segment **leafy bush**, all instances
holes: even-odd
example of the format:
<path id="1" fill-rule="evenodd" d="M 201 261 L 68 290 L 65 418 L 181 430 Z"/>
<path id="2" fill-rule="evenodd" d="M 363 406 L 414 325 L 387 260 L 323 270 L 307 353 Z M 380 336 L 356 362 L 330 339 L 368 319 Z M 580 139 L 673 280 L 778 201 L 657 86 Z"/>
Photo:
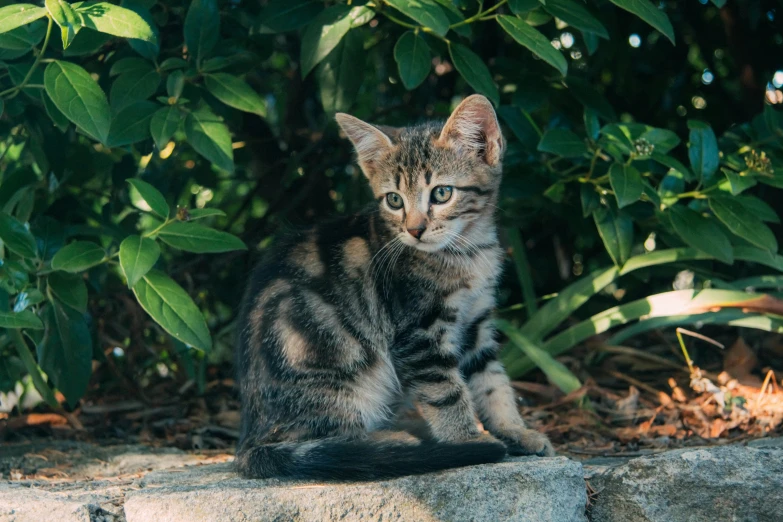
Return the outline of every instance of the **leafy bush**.
<path id="1" fill-rule="evenodd" d="M 76 3 L 47 0 L 44 5 L 0 3 L 0 159 L 0 390 L 36 391 L 55 408 L 58 390 L 73 408 L 93 382 L 108 393 L 120 385 L 141 388 L 168 375 L 204 386 L 206 365 L 230 358 L 234 310 L 252 261 L 244 245 L 263 250 L 280 227 L 356 209 L 369 200 L 362 180 L 332 122 L 334 111 L 349 111 L 376 123 L 399 125 L 427 117 L 444 117 L 460 98 L 476 90 L 495 103 L 509 142 L 500 209 L 519 284 L 510 270 L 503 288 L 499 325 L 512 342 L 503 354 L 509 372 L 516 377 L 538 365 L 565 391 L 579 387 L 579 379 L 553 358 L 595 333 L 639 319 L 616 339 L 664 325 L 702 321 L 781 330 L 764 296 L 743 291 L 747 288 L 778 288 L 783 261 L 769 223 L 778 224 L 776 189 L 782 187 L 781 144 L 783 121 L 773 106 L 763 106 L 764 85 L 775 73 L 769 48 L 779 49 L 783 40 L 763 2 L 651 2 L 647 0 L 501 0 L 491 5 L 469 0 L 341 2 L 307 0 L 158 2 L 146 0 Z M 693 277 L 688 289 L 669 292 L 673 275 L 687 267 Z M 560 326 L 590 300 L 587 319 L 564 330 Z M 539 309 L 541 294 L 561 292 Z M 590 274 L 562 290 L 565 282 L 584 273 Z"/>

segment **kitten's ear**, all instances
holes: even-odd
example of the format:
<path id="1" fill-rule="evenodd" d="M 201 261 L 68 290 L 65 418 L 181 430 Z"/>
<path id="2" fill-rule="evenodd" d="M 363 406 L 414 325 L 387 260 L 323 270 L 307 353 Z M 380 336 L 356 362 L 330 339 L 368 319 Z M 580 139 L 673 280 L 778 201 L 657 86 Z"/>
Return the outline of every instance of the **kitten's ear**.
<path id="1" fill-rule="evenodd" d="M 445 125 L 438 140 L 439 144 L 453 148 L 461 152 L 477 155 L 490 166 L 496 166 L 501 162 L 504 146 L 504 142 L 496 115 L 492 105 L 486 97 L 479 95 L 472 95 L 461 102 L 451 115 Z"/>
<path id="2" fill-rule="evenodd" d="M 352 142 L 357 153 L 360 166 L 365 174 L 368 178 L 372 176 L 377 165 L 377 160 L 392 147 L 392 142 L 389 137 L 376 127 L 350 115 L 343 113 L 337 113 L 335 117 L 338 124 Z"/>

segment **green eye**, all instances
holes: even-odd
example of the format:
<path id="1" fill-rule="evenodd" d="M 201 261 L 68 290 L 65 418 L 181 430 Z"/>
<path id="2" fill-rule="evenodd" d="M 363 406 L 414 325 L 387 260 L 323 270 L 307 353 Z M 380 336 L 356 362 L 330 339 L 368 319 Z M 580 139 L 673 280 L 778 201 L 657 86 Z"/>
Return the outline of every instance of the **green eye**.
<path id="1" fill-rule="evenodd" d="M 399 209 L 403 207 L 403 201 L 400 195 L 396 193 L 391 192 L 386 195 L 386 200 L 389 206 L 393 209 Z"/>
<path id="2" fill-rule="evenodd" d="M 449 186 L 436 186 L 432 191 L 431 196 L 431 200 L 433 203 L 440 204 L 444 203 L 450 200 L 452 196 L 453 191 L 453 187 Z"/>

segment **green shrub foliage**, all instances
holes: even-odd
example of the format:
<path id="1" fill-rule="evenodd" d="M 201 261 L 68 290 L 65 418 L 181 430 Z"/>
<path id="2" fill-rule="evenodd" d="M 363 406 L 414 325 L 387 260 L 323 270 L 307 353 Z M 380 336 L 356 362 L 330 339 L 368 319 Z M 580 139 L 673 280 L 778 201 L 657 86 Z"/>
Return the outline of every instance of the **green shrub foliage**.
<path id="1" fill-rule="evenodd" d="M 782 269 L 776 237 L 778 189 L 783 186 L 783 116 L 763 99 L 776 100 L 783 77 L 773 59 L 783 48 L 776 12 L 763 1 L 539 0 L 359 0 L 179 1 L 123 0 L 119 3 L 48 1 L 36 3 L 0 2 L 0 393 L 21 386 L 56 407 L 58 390 L 73 408 L 91 385 L 111 387 L 117 377 L 140 386 L 164 375 L 192 380 L 203 390 L 206 362 L 228 359 L 234 330 L 233 317 L 255 250 L 263 250 L 280 228 L 356 209 L 369 199 L 361 177 L 331 120 L 336 111 L 349 111 L 376 123 L 399 125 L 446 115 L 460 98 L 477 91 L 495 103 L 509 144 L 499 214 L 514 261 L 502 288 L 501 328 L 512 342 L 504 358 L 514 376 L 538 365 L 567 392 L 576 389 L 580 381 L 552 358 L 593 333 L 648 315 L 678 270 L 692 269 L 694 289 L 718 286 L 729 294 L 702 294 L 711 307 L 750 297 L 733 281 L 754 275 L 754 288 L 780 277 L 765 271 Z M 545 342 L 555 329 L 592 296 L 593 312 L 633 299 L 616 322 L 610 309 Z M 769 329 L 779 328 L 773 317 L 744 311 L 718 321 Z M 563 291 L 539 311 L 540 296 Z M 96 378 L 94 368 L 112 371 Z"/>

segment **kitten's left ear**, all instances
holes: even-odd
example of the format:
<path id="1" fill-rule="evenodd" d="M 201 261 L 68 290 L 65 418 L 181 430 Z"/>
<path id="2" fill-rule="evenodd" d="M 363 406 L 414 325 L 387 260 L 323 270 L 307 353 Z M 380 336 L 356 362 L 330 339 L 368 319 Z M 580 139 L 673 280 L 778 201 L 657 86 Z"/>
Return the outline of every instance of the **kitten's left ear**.
<path id="1" fill-rule="evenodd" d="M 455 109 L 446 123 L 438 140 L 439 145 L 451 147 L 461 152 L 477 155 L 490 166 L 497 166 L 501 161 L 504 148 L 504 142 L 496 115 L 492 105 L 486 97 L 479 95 L 472 95 L 461 102 L 459 106 Z"/>
<path id="2" fill-rule="evenodd" d="M 335 117 L 338 124 L 352 142 L 357 153 L 359 164 L 365 174 L 368 178 L 372 177 L 376 170 L 377 162 L 382 156 L 392 148 L 392 142 L 388 135 L 387 135 L 378 128 L 359 119 L 344 113 L 337 113 Z"/>

